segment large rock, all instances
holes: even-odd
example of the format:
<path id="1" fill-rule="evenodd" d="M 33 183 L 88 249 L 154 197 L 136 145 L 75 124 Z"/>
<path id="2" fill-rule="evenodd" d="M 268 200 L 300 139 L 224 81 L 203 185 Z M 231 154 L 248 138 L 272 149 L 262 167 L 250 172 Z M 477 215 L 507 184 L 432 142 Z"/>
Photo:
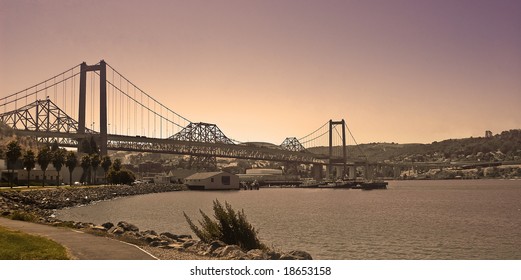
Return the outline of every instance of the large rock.
<path id="1" fill-rule="evenodd" d="M 221 257 L 223 257 L 229 259 L 245 259 L 246 257 L 246 253 L 243 252 L 241 248 L 237 245 L 228 245 L 224 247 L 223 247 L 218 256 Z"/>
<path id="2" fill-rule="evenodd" d="M 94 225 L 89 228 L 96 231 L 99 231 L 104 232 L 108 230 L 105 227 L 96 225 Z"/>
<path id="3" fill-rule="evenodd" d="M 116 227 L 114 227 L 111 231 L 110 229 L 110 233 L 111 233 L 115 235 L 121 235 L 126 232 L 125 231 L 123 228 L 122 228 L 118 226 Z"/>
<path id="4" fill-rule="evenodd" d="M 195 245 L 196 243 L 196 241 L 194 240 L 188 240 L 182 243 L 182 247 L 187 248 Z"/>
<path id="5" fill-rule="evenodd" d="M 273 260 L 279 260 L 281 256 L 281 254 L 277 252 L 273 251 L 269 250 L 271 251 L 266 252 L 266 253 L 268 257 L 268 259 Z"/>
<path id="6" fill-rule="evenodd" d="M 123 221 L 119 221 L 121 222 L 118 222 L 117 226 L 121 228 L 126 231 L 130 231 L 139 232 L 139 228 L 136 226 L 130 223 Z"/>
<path id="7" fill-rule="evenodd" d="M 150 234 L 148 235 L 153 235 L 158 236 L 157 232 L 156 232 L 153 230 L 146 230 L 140 233 L 144 234 L 142 235 L 146 235 Z"/>
<path id="8" fill-rule="evenodd" d="M 165 237 L 170 239 L 172 240 L 176 240 L 178 239 L 178 235 L 170 233 L 171 232 L 164 232 L 160 234 L 161 237 Z"/>
<path id="9" fill-rule="evenodd" d="M 163 241 L 156 235 L 150 234 L 145 234 L 144 236 L 143 234 L 142 240 L 143 240 L 148 243 L 151 244 L 149 243 L 155 242 L 159 242 Z"/>
<path id="10" fill-rule="evenodd" d="M 205 253 L 207 255 L 211 255 L 217 250 L 220 248 L 225 247 L 227 244 L 219 240 L 215 240 L 211 242 Z"/>
<path id="11" fill-rule="evenodd" d="M 248 258 L 254 260 L 264 260 L 268 259 L 268 256 L 266 252 L 262 250 L 258 249 L 253 249 L 247 252 L 247 254 Z"/>
<path id="12" fill-rule="evenodd" d="M 284 254 L 279 258 L 282 260 L 312 260 L 312 256 L 308 253 L 303 251 L 294 250 Z"/>
<path id="13" fill-rule="evenodd" d="M 105 222 L 107 223 L 102 224 L 103 227 L 108 230 L 112 228 L 113 226 L 114 228 L 114 224 L 110 222 Z"/>

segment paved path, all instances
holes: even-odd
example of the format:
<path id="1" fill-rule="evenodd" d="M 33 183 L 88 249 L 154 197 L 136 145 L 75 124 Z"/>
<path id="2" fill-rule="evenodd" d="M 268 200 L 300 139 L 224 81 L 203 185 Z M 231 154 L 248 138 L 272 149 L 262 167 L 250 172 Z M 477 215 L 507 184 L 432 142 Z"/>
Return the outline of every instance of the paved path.
<path id="1" fill-rule="evenodd" d="M 24 232 L 30 234 L 43 236 L 53 240 L 61 244 L 68 249 L 73 258 L 83 260 L 151 260 L 158 259 L 139 248 L 139 247 L 113 239 L 93 235 L 67 228 L 62 228 L 39 224 L 0 218 L 0 226 Z"/>

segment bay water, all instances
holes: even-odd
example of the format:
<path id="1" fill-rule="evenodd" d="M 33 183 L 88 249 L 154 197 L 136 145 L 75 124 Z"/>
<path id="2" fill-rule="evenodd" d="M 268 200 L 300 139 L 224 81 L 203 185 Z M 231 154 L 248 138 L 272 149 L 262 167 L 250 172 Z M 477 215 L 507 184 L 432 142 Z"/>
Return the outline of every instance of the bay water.
<path id="1" fill-rule="evenodd" d="M 409 259 L 521 259 L 521 180 L 451 180 L 447 181 L 390 181 L 387 190 L 312 189 L 284 188 L 264 188 L 246 191 L 187 191 L 142 195 L 111 200 L 80 207 L 58 210 L 56 214 L 58 219 L 96 223 L 125 221 L 135 224 L 142 230 L 154 230 L 159 233 L 167 231 L 176 234 L 193 234 L 183 216 L 183 211 L 195 222 L 201 219 L 199 209 L 212 216 L 212 202 L 216 199 L 223 203 L 228 202 L 237 210 L 243 209 L 248 219 L 256 228 L 262 241 L 269 246 L 281 250 L 303 250 L 308 252 L 316 259 Z"/>

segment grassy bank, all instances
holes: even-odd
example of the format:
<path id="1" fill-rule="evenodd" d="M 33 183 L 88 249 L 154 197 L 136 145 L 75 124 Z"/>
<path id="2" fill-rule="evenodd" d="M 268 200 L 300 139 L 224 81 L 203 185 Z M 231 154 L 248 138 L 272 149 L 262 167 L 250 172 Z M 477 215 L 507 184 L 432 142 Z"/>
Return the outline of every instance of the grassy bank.
<path id="1" fill-rule="evenodd" d="M 14 231 L 0 226 L 0 260 L 65 260 L 69 259 L 65 248 L 59 244 L 51 240 L 42 237 L 26 234 L 18 231 Z"/>

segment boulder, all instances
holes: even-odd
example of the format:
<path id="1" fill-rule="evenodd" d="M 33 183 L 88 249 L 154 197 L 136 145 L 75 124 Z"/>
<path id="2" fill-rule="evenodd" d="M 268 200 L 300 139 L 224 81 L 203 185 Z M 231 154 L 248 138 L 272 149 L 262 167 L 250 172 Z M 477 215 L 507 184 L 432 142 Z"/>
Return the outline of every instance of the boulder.
<path id="1" fill-rule="evenodd" d="M 218 249 L 222 247 L 225 247 L 227 244 L 219 240 L 213 240 L 209 245 L 205 253 L 205 255 L 211 255 Z"/>
<path id="2" fill-rule="evenodd" d="M 153 230 L 145 230 L 147 231 L 140 232 L 144 235 L 148 235 L 146 234 L 157 236 L 159 235 Z"/>
<path id="3" fill-rule="evenodd" d="M 142 240 L 143 240 L 148 243 L 157 242 L 163 241 L 156 235 L 148 234 L 144 234 L 146 235 L 143 235 Z"/>
<path id="4" fill-rule="evenodd" d="M 110 222 L 105 222 L 107 223 L 102 224 L 103 227 L 108 230 L 112 228 L 113 226 L 114 228 L 114 224 Z"/>
<path id="5" fill-rule="evenodd" d="M 273 251 L 272 252 L 271 250 L 267 252 L 268 259 L 273 260 L 279 260 L 281 258 L 281 254 L 277 252 Z"/>
<path id="6" fill-rule="evenodd" d="M 160 234 L 161 237 L 165 237 L 168 238 L 172 240 L 176 240 L 178 239 L 178 235 L 173 234 L 169 232 L 164 232 Z"/>
<path id="7" fill-rule="evenodd" d="M 182 243 L 182 247 L 187 248 L 192 246 L 196 244 L 196 241 L 194 240 L 188 240 Z"/>
<path id="8" fill-rule="evenodd" d="M 117 227 L 114 228 L 109 232 L 115 235 L 121 235 L 126 232 L 125 231 L 122 227 L 117 226 Z"/>
<path id="9" fill-rule="evenodd" d="M 125 231 L 131 231 L 138 232 L 139 230 L 140 229 L 136 226 L 130 223 L 123 221 L 119 221 L 121 222 L 118 222 L 117 226 L 122 228 Z"/>
<path id="10" fill-rule="evenodd" d="M 231 260 L 245 260 L 249 259 L 247 254 L 245 253 L 241 250 L 237 251 L 233 251 L 228 254 L 228 255 L 224 257 Z"/>
<path id="11" fill-rule="evenodd" d="M 264 260 L 268 259 L 267 253 L 262 250 L 258 249 L 253 249 L 249 251 L 248 250 L 247 255 L 248 257 L 253 260 Z"/>
<path id="12" fill-rule="evenodd" d="M 97 231 L 107 231 L 107 229 L 105 227 L 101 226 L 93 225 L 95 226 L 91 226 L 90 229 Z"/>
<path id="13" fill-rule="evenodd" d="M 235 254 L 235 251 L 239 251 L 242 252 L 242 249 L 237 245 L 228 245 L 224 247 L 223 247 L 222 251 L 219 254 L 220 257 L 226 257 L 230 255 Z"/>
<path id="14" fill-rule="evenodd" d="M 162 248 L 169 249 L 173 249 L 179 251 L 184 251 L 185 249 L 182 245 L 182 244 L 177 243 L 174 243 L 167 245 Z"/>
<path id="15" fill-rule="evenodd" d="M 295 250 L 284 254 L 279 258 L 282 260 L 312 260 L 312 256 L 308 253 L 303 251 Z"/>

